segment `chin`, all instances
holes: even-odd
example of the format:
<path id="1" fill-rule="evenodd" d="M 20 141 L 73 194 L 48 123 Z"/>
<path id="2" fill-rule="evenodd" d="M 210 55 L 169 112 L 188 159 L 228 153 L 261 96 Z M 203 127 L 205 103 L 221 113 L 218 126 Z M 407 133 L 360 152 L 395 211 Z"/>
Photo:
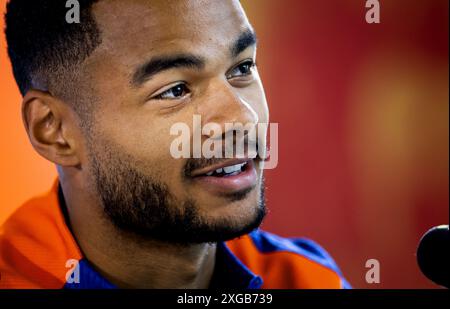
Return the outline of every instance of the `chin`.
<path id="1" fill-rule="evenodd" d="M 247 192 L 245 196 L 241 198 L 231 197 L 223 197 L 211 199 L 209 203 L 196 204 L 202 206 L 200 210 L 201 216 L 209 221 L 218 221 L 227 222 L 232 225 L 237 226 L 244 226 L 253 222 L 257 216 L 258 218 L 261 212 L 264 212 L 264 204 L 260 198 L 260 192 L 259 188 L 254 188 L 251 192 Z"/>

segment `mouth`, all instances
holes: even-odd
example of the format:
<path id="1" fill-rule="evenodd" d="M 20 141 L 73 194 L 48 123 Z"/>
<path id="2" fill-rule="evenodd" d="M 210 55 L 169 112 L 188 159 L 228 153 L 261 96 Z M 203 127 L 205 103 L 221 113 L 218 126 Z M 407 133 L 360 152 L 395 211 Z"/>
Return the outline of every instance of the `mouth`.
<path id="1" fill-rule="evenodd" d="M 246 159 L 234 159 L 194 171 L 191 175 L 193 181 L 207 190 L 213 193 L 220 194 L 224 194 L 235 193 L 239 191 L 249 191 L 256 186 L 257 180 L 257 174 L 254 160 Z"/>

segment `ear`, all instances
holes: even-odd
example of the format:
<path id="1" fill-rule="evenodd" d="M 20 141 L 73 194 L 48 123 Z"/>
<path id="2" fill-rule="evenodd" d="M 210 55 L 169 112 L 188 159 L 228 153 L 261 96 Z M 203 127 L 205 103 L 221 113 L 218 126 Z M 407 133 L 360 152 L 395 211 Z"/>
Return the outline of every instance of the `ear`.
<path id="1" fill-rule="evenodd" d="M 31 143 L 34 148 L 41 156 L 54 163 L 61 166 L 77 166 L 81 163 L 79 157 L 77 146 L 81 144 L 78 139 L 76 120 L 72 111 L 67 104 L 59 100 L 47 92 L 36 90 L 29 90 L 23 99 L 22 106 L 22 118 Z"/>

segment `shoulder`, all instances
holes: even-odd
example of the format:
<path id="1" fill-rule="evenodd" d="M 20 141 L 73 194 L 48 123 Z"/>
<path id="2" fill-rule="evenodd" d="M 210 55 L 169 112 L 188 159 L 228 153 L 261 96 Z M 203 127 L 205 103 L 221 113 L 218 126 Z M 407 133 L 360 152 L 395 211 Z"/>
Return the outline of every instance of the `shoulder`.
<path id="1" fill-rule="evenodd" d="M 18 208 L 6 221 L 0 228 L 0 288 L 59 288 L 63 286 L 65 281 L 66 265 L 67 260 L 71 258 L 76 259 L 80 257 L 79 251 L 66 225 L 58 204 L 55 184 L 51 191 L 41 196 L 31 199 Z"/>
<path id="2" fill-rule="evenodd" d="M 264 282 L 263 288 L 350 288 L 350 286 L 344 278 L 340 270 L 333 259 L 322 247 L 312 240 L 304 238 L 284 238 L 261 230 L 257 230 L 238 239 L 227 242 L 227 245 L 234 254 L 251 270 L 262 277 Z"/>

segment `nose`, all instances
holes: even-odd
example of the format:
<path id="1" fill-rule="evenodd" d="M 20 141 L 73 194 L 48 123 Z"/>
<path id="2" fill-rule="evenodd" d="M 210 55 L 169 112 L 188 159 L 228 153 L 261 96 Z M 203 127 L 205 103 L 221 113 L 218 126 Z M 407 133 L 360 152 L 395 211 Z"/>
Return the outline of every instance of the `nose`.
<path id="1" fill-rule="evenodd" d="M 202 117 L 202 125 L 209 123 L 214 123 L 220 126 L 223 134 L 226 134 L 230 127 L 228 124 L 241 124 L 245 127 L 254 129 L 257 125 L 259 121 L 259 117 L 251 102 L 247 101 L 244 96 L 226 81 L 221 80 L 210 84 L 208 91 L 208 93 L 198 108 L 198 112 Z M 218 138 L 218 136 L 206 136 L 212 138 Z"/>

